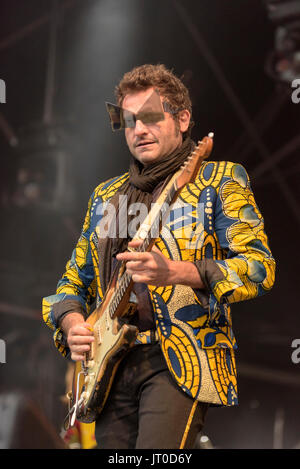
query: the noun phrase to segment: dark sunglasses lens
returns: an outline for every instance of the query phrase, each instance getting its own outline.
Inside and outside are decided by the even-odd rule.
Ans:
[[[153,124],[158,122],[164,120],[165,117],[163,113],[161,112],[141,112],[136,116],[136,120],[140,120],[145,124]]]

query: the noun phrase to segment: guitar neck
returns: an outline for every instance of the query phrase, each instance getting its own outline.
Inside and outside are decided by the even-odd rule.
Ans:
[[[142,240],[143,242],[137,251],[142,252],[148,251],[152,248],[153,243],[158,236],[161,229],[169,214],[172,205],[177,198],[180,192],[177,187],[176,183],[179,170],[163,188],[157,200],[152,205],[151,209],[143,222],[140,226],[132,240]]]
[[[203,160],[210,154],[212,147],[212,134],[202,140],[183,165],[171,178],[163,188],[156,202],[152,204],[151,209],[143,222],[140,226],[132,240],[142,240],[142,244],[133,251],[140,252],[150,251],[155,241],[158,237],[163,226],[171,210],[171,206],[175,201],[184,185],[194,180],[201,165]],[[133,285],[131,278],[126,272],[125,263],[122,263],[116,287],[111,299],[109,307],[109,313],[111,317],[122,315],[119,307],[125,295],[129,295]]]
[[[152,206],[150,211],[134,236],[133,240],[143,240],[142,244],[134,251],[139,252],[143,252],[150,251],[161,230],[162,227],[169,214],[171,206],[177,198],[180,192],[177,187],[176,181],[179,171],[177,171],[163,189],[157,200]],[[119,277],[117,283],[117,287],[111,299],[109,307],[109,313],[112,318],[122,313],[121,311],[118,312],[118,308],[124,297],[124,296],[129,294],[132,288],[132,284],[131,277],[126,273],[125,264],[124,262],[120,269],[122,273]]]

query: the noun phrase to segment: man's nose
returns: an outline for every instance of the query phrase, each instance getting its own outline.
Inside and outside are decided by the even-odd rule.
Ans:
[[[146,125],[140,120],[136,120],[135,130],[135,134],[138,135],[144,134],[148,132],[148,129]]]

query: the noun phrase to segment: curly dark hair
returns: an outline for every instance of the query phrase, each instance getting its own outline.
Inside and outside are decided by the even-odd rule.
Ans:
[[[180,110],[187,109],[192,116],[192,105],[188,89],[186,87],[183,83],[172,71],[167,69],[164,64],[159,64],[155,65],[151,64],[146,64],[133,68],[130,72],[125,73],[121,80],[115,89],[115,93],[118,105],[121,106],[126,95],[138,91],[143,91],[151,87],[156,88],[169,104],[174,113],[173,116],[176,122],[178,122],[178,113]],[[186,134],[190,135],[193,125],[192,118],[187,131]]]

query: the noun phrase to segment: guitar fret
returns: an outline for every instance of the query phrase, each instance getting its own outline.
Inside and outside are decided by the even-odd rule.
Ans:
[[[119,286],[118,291],[114,294],[112,299],[110,303],[109,310],[110,317],[112,318],[117,308],[121,302],[124,294],[130,283],[131,277],[125,272],[119,281]]]

